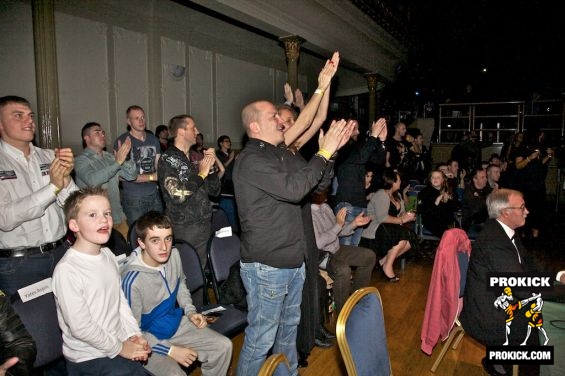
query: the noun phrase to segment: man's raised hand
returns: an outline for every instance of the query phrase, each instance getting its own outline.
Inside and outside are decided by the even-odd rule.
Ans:
[[[384,142],[386,140],[388,132],[386,119],[384,118],[379,118],[377,121],[373,122],[371,129],[371,136],[379,139]]]

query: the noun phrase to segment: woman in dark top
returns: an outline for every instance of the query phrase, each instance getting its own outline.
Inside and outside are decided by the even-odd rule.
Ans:
[[[423,134],[419,133],[415,135],[415,136],[411,146],[408,150],[407,155],[408,165],[406,178],[418,180],[423,185],[431,169],[432,162],[431,155],[424,144]]]
[[[161,153],[165,151],[168,147],[169,143],[169,133],[168,126],[166,125],[160,125],[156,128],[155,135],[159,140],[161,148]]]
[[[448,187],[447,180],[443,173],[439,170],[435,170],[430,173],[428,184],[418,195],[418,211],[422,218],[422,225],[440,239],[446,229],[454,227],[455,213],[459,206],[458,201],[454,199],[453,195]]]
[[[200,162],[203,159],[204,155],[204,151],[205,149],[203,143],[203,134],[199,133],[196,137],[196,143],[190,147],[189,154],[189,158],[191,162],[196,163]]]
[[[222,193],[229,194],[234,194],[233,187],[232,175],[233,163],[235,160],[235,152],[231,150],[231,141],[228,135],[222,135],[217,139],[218,148],[216,151],[216,156],[225,167],[225,171],[224,175],[222,179]]]
[[[403,224],[415,221],[415,212],[405,212],[404,199],[400,191],[401,182],[400,175],[393,168],[386,168],[383,174],[383,188],[376,192],[367,206],[367,214],[373,219],[362,233],[360,246],[373,249],[380,258],[378,262],[389,282],[396,282],[400,279],[394,274],[393,263],[397,258],[409,250],[418,246],[417,235]]]

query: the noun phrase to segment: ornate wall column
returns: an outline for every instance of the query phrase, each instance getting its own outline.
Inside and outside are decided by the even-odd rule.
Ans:
[[[45,148],[54,148],[60,146],[60,120],[58,90],[57,63],[56,52],[55,31],[54,4],[53,0],[32,0],[32,6],[35,62],[38,116],[36,117],[38,136],[38,146]]]
[[[380,80],[382,79],[380,74],[375,73],[368,73],[364,75],[366,79],[369,92],[369,122],[371,123],[377,119],[378,100],[377,95],[377,87]]]
[[[300,47],[306,40],[298,36],[288,36],[279,38],[280,41],[284,43],[286,60],[287,64],[288,81],[293,91],[297,89],[298,83],[298,71],[297,66],[300,53]]]

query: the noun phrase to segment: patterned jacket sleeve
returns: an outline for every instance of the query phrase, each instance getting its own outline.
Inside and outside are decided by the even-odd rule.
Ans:
[[[18,356],[19,360],[14,366],[10,368],[8,374],[21,375],[33,375],[33,366],[36,356],[36,346],[34,340],[27,331],[24,325],[5,295],[0,290],[0,364],[9,358]]]
[[[190,171],[181,171],[181,165],[182,165],[176,155],[165,152],[159,160],[158,167],[158,178],[160,187],[163,193],[164,194],[168,195],[171,200],[176,203],[182,203],[186,200],[191,198],[198,189],[204,184],[205,180],[201,178],[198,174]]]

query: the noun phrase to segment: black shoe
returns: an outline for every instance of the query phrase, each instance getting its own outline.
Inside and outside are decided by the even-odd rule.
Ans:
[[[335,339],[336,337],[336,335],[330,332],[324,325],[320,325],[319,331],[322,337],[329,340],[331,339]]]
[[[330,341],[330,340],[323,338],[315,338],[315,344],[317,347],[324,348],[329,348],[333,346],[333,342]]]
[[[507,375],[506,373],[502,373],[497,371],[494,367],[494,365],[487,363],[487,357],[483,358],[481,362],[484,370],[486,371],[488,375],[493,376],[503,376]]]
[[[307,360],[308,356],[309,355],[299,351],[298,354],[298,360],[297,365],[298,363],[298,368],[304,368],[308,367],[308,362]]]

